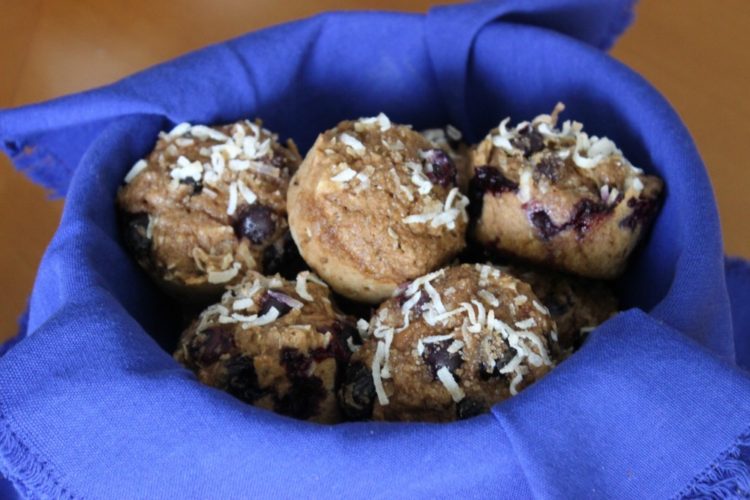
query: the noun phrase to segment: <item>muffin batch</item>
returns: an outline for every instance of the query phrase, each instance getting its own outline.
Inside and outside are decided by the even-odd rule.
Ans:
[[[129,170],[117,199],[125,247],[158,285],[187,308],[205,307],[182,333],[174,357],[206,384],[225,391],[239,400],[295,418],[324,423],[363,420],[446,422],[477,416],[536,382],[581,346],[587,333],[618,311],[610,282],[624,271],[628,258],[658,211],[663,182],[632,165],[610,139],[588,135],[577,121],[557,122],[564,105],[558,104],[552,112],[512,126],[507,117],[477,145],[469,147],[454,126],[417,132],[408,125],[392,123],[386,115],[344,121],[320,135],[303,160],[291,140],[284,144],[259,122],[246,121],[215,127],[183,123],[160,135],[152,153]]]

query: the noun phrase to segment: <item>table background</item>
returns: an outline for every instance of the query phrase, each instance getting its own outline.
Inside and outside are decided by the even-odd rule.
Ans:
[[[425,0],[313,0],[231,0],[163,2],[156,0],[0,0],[0,107],[23,105],[105,84],[179,54],[259,28],[327,10],[374,8],[393,10],[425,11],[432,2]],[[750,115],[750,57],[746,56],[750,39],[750,0],[642,0],[636,11],[636,22],[614,47],[612,54],[645,76],[671,101],[693,134],[712,177],[721,212],[727,253],[750,257],[750,225],[744,218],[750,214],[750,163],[746,160],[750,151],[747,120]],[[0,154],[0,272],[3,293],[0,302],[0,340],[12,335],[32,284],[38,262],[57,225],[64,202],[50,199],[44,190],[27,182]]]

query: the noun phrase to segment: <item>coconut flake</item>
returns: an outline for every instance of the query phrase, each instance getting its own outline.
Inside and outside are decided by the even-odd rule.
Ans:
[[[345,183],[351,180],[357,176],[357,172],[351,168],[347,167],[347,168],[331,178],[332,181],[340,183]]]
[[[339,137],[342,143],[351,148],[356,152],[362,152],[365,150],[365,146],[359,140],[352,136],[346,133],[342,133]]]
[[[234,301],[232,305],[232,309],[236,311],[243,310],[253,306],[255,301],[251,298],[242,298]]]
[[[313,301],[313,296],[308,292],[307,287],[307,282],[309,274],[309,271],[303,271],[298,274],[296,278],[296,283],[295,290],[298,295],[303,299],[307,301]]]
[[[183,135],[189,131],[191,127],[191,124],[187,122],[182,122],[177,125],[172,129],[168,132],[167,137],[171,139],[172,138],[179,137]]]
[[[244,329],[247,324],[247,327],[256,326],[263,326],[274,322],[279,316],[279,311],[275,307],[271,307],[266,313],[259,317],[242,325]]]
[[[286,294],[272,290],[268,290],[268,295],[274,298],[280,302],[289,306],[294,309],[300,309],[303,307],[303,303]]]
[[[236,182],[231,182],[229,189],[229,196],[227,210],[227,214],[231,216],[236,212],[237,205],[238,199],[238,190]]]
[[[527,203],[531,198],[531,193],[532,173],[530,169],[525,169],[520,173],[519,186],[517,197],[521,203]]]
[[[129,183],[139,174],[145,169],[147,168],[148,164],[146,160],[140,158],[133,166],[128,172],[124,179],[125,184]]]
[[[454,402],[458,403],[465,398],[465,394],[458,384],[450,371],[447,367],[443,366],[438,370],[436,374],[439,380],[450,394]]]
[[[379,403],[384,406],[390,403],[382,383],[381,376],[381,368],[383,360],[385,356],[385,344],[379,340],[371,366],[373,382],[375,388]]]
[[[208,271],[207,275],[207,279],[209,283],[214,284],[220,284],[225,283],[237,276],[241,266],[240,264],[235,262],[231,268],[221,271]]]
[[[528,330],[526,329],[531,328],[537,325],[536,320],[533,318],[528,318],[526,319],[521,321],[515,322],[515,326],[523,330]]]
[[[478,296],[481,298],[491,306],[494,307],[499,307],[500,302],[495,295],[490,292],[483,289],[478,292]]]
[[[237,186],[240,194],[245,200],[249,204],[253,204],[257,200],[257,196],[255,194],[251,189],[246,186],[242,180],[237,180]]]

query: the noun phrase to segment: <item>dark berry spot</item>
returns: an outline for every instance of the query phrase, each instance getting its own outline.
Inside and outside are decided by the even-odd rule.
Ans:
[[[424,350],[422,356],[432,375],[433,379],[437,380],[437,373],[441,367],[446,367],[452,374],[462,365],[463,361],[460,350],[453,353],[448,352],[448,348],[453,342],[452,338],[441,341],[428,343],[424,344]]]
[[[275,398],[274,410],[281,414],[301,419],[307,419],[318,413],[320,403],[326,398],[327,394],[321,379],[311,374],[313,358],[305,355],[293,348],[284,348],[281,352],[281,363],[285,368],[287,376],[291,384],[290,388],[283,396]]]
[[[281,363],[285,368],[286,373],[290,377],[303,378],[309,376],[310,371],[313,361],[311,357],[303,355],[298,349],[292,348],[284,348],[281,352]]]
[[[271,275],[279,273],[286,279],[294,279],[298,273],[308,269],[307,265],[301,256],[291,234],[287,231],[282,238],[275,241],[273,245],[269,246],[264,250],[262,262],[264,274]]]
[[[456,185],[457,170],[455,164],[447,153],[441,149],[428,149],[423,152],[425,163],[425,172],[428,178],[434,183],[443,187],[448,187]]]
[[[204,330],[195,336],[189,347],[191,359],[203,365],[208,365],[217,361],[221,355],[228,353],[235,347],[233,328],[229,325],[217,325]]]
[[[658,211],[658,201],[654,199],[640,197],[638,198],[632,198],[628,199],[627,206],[632,209],[633,212],[619,222],[620,227],[627,228],[634,231],[639,224],[648,224]]]
[[[564,164],[562,160],[555,155],[549,155],[542,158],[535,166],[533,177],[537,181],[543,176],[554,182],[559,181],[561,170]]]
[[[349,361],[352,353],[350,348],[348,338],[355,345],[362,345],[362,340],[356,327],[347,321],[341,320],[336,320],[333,324],[327,327],[319,327],[317,330],[321,333],[331,332],[331,338],[330,342],[324,353],[317,354],[318,356],[333,357],[342,366]]]
[[[535,210],[528,215],[531,222],[537,229],[541,237],[546,240],[556,235],[561,232],[572,228],[577,232],[579,236],[583,235],[601,220],[605,216],[609,214],[614,209],[602,203],[590,199],[584,198],[575,205],[571,219],[562,225],[556,225],[544,210]]]
[[[243,401],[251,404],[264,395],[265,391],[260,388],[257,376],[252,359],[246,356],[238,356],[227,361],[225,367],[227,374],[227,391],[234,396]]]
[[[371,417],[376,393],[370,370],[363,363],[357,362],[348,366],[345,372],[344,381],[338,393],[340,406],[343,413],[349,420],[361,420]]]
[[[458,420],[462,420],[477,416],[485,412],[486,408],[482,402],[469,398],[465,398],[456,404],[456,415]]]
[[[567,225],[574,227],[579,234],[583,234],[596,224],[603,216],[611,212],[613,208],[608,206],[603,203],[591,200],[586,198],[577,203],[575,209],[575,215]]]
[[[285,300],[290,298],[283,293],[271,290],[267,290],[260,299],[260,308],[258,314],[262,316],[269,312],[272,307],[276,309],[281,317],[288,313],[293,308]]]
[[[126,248],[139,260],[148,259],[150,255],[152,241],[147,237],[147,230],[149,223],[149,216],[145,213],[139,213],[133,214],[125,213],[123,216],[123,237]]]
[[[531,213],[530,219],[535,228],[538,230],[542,238],[546,240],[554,236],[564,229],[565,229],[565,226],[556,226],[547,213],[543,210],[539,210]]]
[[[511,139],[511,144],[515,147],[523,151],[524,157],[528,158],[528,157],[544,148],[544,140],[542,135],[534,128],[527,125],[517,132],[519,133],[515,138]]]
[[[246,238],[252,243],[258,245],[266,243],[274,234],[276,230],[278,217],[272,209],[266,206],[258,204],[245,205],[240,208],[237,213],[232,224],[235,232],[238,238]]]
[[[499,195],[506,192],[516,192],[518,189],[518,184],[504,176],[499,169],[489,166],[483,166],[476,169],[474,176],[471,181],[472,186],[477,193],[481,195],[488,192],[494,195]]]
[[[187,178],[180,180],[180,184],[192,186],[192,195],[196,195],[201,193],[203,188],[203,184],[192,177],[187,177]]]

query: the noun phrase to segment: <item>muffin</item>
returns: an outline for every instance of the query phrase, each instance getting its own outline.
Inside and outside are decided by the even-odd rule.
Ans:
[[[252,272],[239,283],[229,288],[218,303],[210,306],[183,333],[174,356],[176,360],[195,372],[201,382],[225,391],[242,401],[295,418],[332,424],[340,420],[335,393],[352,351],[361,341],[353,319],[340,313],[332,303],[329,289],[320,279],[308,272],[301,272],[293,283],[278,276],[268,277]]]
[[[605,137],[588,136],[580,123],[567,121],[557,129],[558,114],[565,108],[559,103],[550,115],[539,115],[530,122],[523,122],[509,128],[509,118],[505,119],[474,148],[470,156],[470,192],[473,220],[472,236],[476,242],[502,255],[513,256],[586,277],[606,279],[614,278],[621,274],[633,249],[648,228],[658,209],[663,182],[633,166],[611,140]]]
[[[486,411],[494,404],[516,394],[546,374],[555,364],[550,352],[556,349],[557,340],[553,322],[547,310],[539,302],[529,285],[493,266],[464,264],[443,269],[416,279],[401,286],[394,296],[382,304],[369,323],[363,346],[354,353],[338,396],[346,418],[409,421],[448,421],[470,417]]]
[[[408,126],[394,124],[382,113],[378,117],[342,122],[319,136],[292,179],[287,200],[291,233],[306,263],[339,293],[349,299],[370,303],[377,303],[390,296],[399,283],[415,278],[448,263],[464,248],[468,200],[457,188],[457,168],[448,154]]]
[[[286,194],[290,177],[301,160],[291,140],[286,147],[278,142],[277,136],[256,123],[242,121],[233,124],[215,127],[182,123],[167,133],[161,132],[154,149],[146,159],[139,160],[128,173],[117,197],[125,244],[141,266],[168,292],[188,302],[202,302],[216,299],[226,286],[239,282],[248,271],[267,272],[282,259],[288,230],[286,219]]]

